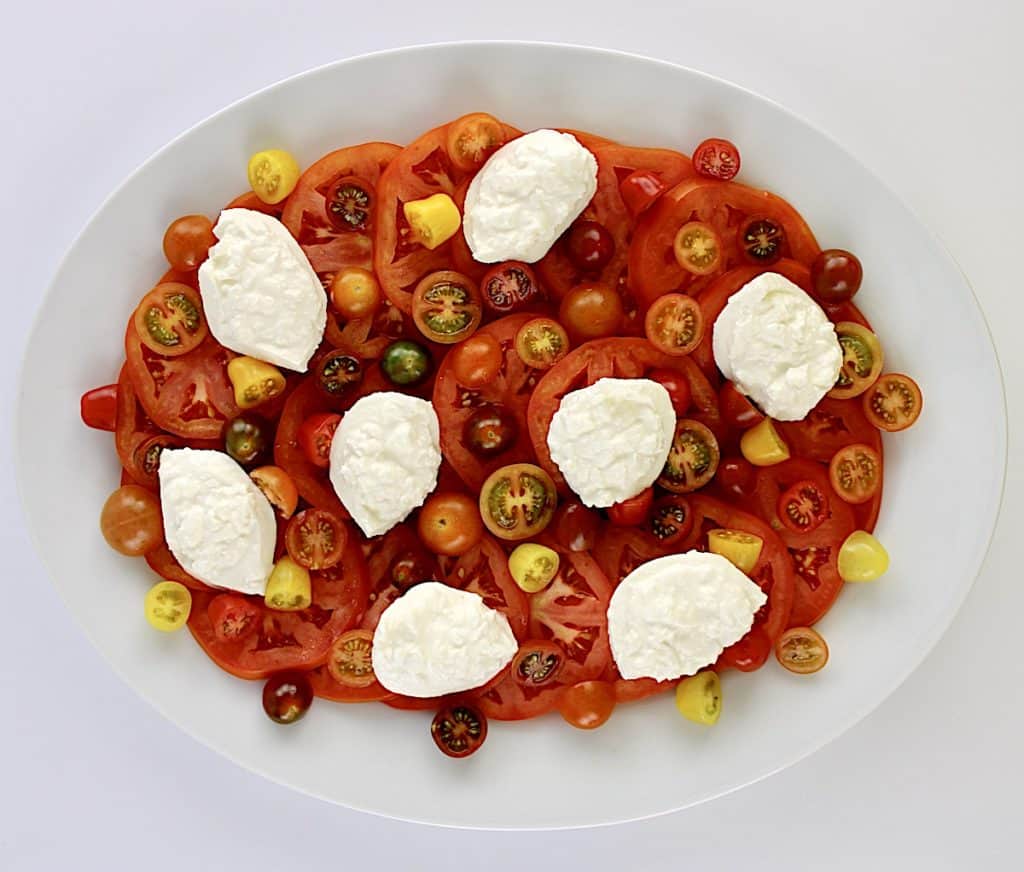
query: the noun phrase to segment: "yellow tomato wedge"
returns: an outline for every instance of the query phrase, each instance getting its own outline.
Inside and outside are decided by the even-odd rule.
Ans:
[[[863,530],[858,530],[850,534],[841,546],[838,558],[839,575],[847,582],[866,582],[876,580],[887,571],[889,564],[889,556],[885,549],[873,535]]]
[[[786,461],[790,456],[789,448],[778,433],[770,418],[764,418],[761,422],[746,430],[741,437],[740,446],[742,456],[755,466],[771,466]]]
[[[268,608],[281,611],[297,611],[307,608],[311,602],[311,579],[309,571],[285,555],[275,565],[267,584],[265,595],[265,602]]]
[[[696,723],[707,725],[712,725],[716,723],[721,713],[722,695],[720,679],[716,672],[709,669],[691,677],[685,678],[677,685],[675,698],[677,708],[682,716]]]
[[[403,206],[403,211],[415,238],[421,245],[432,250],[438,247],[455,235],[461,224],[461,217],[458,207],[450,196],[444,193],[438,193],[426,198],[407,202]]]
[[[243,409],[253,408],[281,394],[285,387],[285,378],[278,368],[268,363],[246,356],[230,359],[227,368],[228,377],[233,386],[236,404]]]
[[[755,566],[762,551],[763,541],[760,537],[740,531],[725,529],[715,529],[708,532],[708,551],[725,557],[745,574],[749,574]]]
[[[264,203],[273,204],[281,202],[294,190],[300,175],[300,169],[294,157],[285,150],[272,149],[258,152],[251,157],[248,164],[248,180],[253,191]]]

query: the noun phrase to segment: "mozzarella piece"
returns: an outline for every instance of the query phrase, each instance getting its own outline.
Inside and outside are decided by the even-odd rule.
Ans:
[[[514,260],[532,263],[540,260],[589,203],[597,189],[597,164],[594,155],[569,134],[542,128],[509,142],[492,155],[473,179],[466,195],[463,222],[466,239],[476,260],[485,263]]]
[[[763,591],[722,555],[691,551],[660,558],[644,563],[624,578],[613,594],[607,612],[609,637],[615,662],[623,679],[647,677],[659,680],[667,680],[693,674],[716,661],[723,650],[743,637],[752,627],[755,613],[767,600]]]
[[[606,507],[634,496],[652,484],[662,471],[672,444],[676,420],[669,393],[663,386],[651,380],[603,378],[592,385],[566,394],[551,421],[547,441],[551,456],[571,488],[587,506]]]
[[[199,267],[199,280],[204,308],[211,332],[220,343],[231,350],[289,369],[304,372],[323,335],[326,323],[327,301],[323,287],[301,248],[285,227],[272,217],[250,209],[229,209],[222,212],[213,232],[220,239],[210,250],[208,259]]]
[[[164,449],[160,456],[159,473],[161,503],[166,542],[173,555],[187,572],[209,585],[236,590],[248,594],[264,594],[267,581],[273,567],[277,528],[274,512],[267,499],[242,468],[229,456],[218,450]]]
[[[378,392],[359,399],[343,417],[335,433],[330,450],[330,479],[338,496],[366,537],[381,535],[406,518],[411,511],[420,506],[436,485],[441,459],[438,418],[430,402],[395,392]]]
[[[785,421],[801,420],[834,387],[843,359],[842,350],[833,325],[824,312],[802,289],[781,275],[770,272],[756,277],[731,296],[715,322],[713,330],[713,350],[718,369],[770,417]]]
[[[468,690],[485,684],[509,663],[518,650],[518,645],[505,615],[487,606],[479,595],[449,587],[439,582],[424,582],[413,587],[383,612],[374,634],[372,661],[377,680],[389,691],[415,697],[431,697]]]

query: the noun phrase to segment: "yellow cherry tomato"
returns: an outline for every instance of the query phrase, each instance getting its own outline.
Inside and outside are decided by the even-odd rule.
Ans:
[[[234,389],[236,403],[240,408],[249,409],[259,405],[281,394],[285,387],[285,377],[274,365],[249,357],[243,356],[231,359],[227,367],[228,376]]]
[[[745,431],[741,437],[740,444],[741,453],[749,462],[756,466],[770,466],[786,461],[790,456],[789,449],[775,428],[771,419],[766,417],[759,423]]]
[[[311,577],[309,571],[285,555],[275,565],[268,581],[265,594],[265,602],[268,608],[281,611],[297,611],[307,608],[311,602]]]
[[[858,530],[850,534],[841,546],[838,558],[838,568],[840,576],[847,582],[866,582],[876,580],[888,570],[889,558],[887,551],[875,537],[866,531]]]
[[[509,556],[509,570],[518,586],[527,593],[539,592],[549,585],[557,573],[560,561],[558,553],[549,547],[532,543],[518,545]]]
[[[714,725],[720,717],[722,701],[722,694],[719,676],[713,670],[705,670],[694,676],[683,679],[676,687],[676,706],[682,716],[696,723],[707,725]]]
[[[739,569],[747,575],[751,572],[756,564],[762,551],[763,541],[760,537],[740,531],[727,529],[715,529],[708,532],[708,551],[725,557]]]
[[[161,581],[152,587],[146,595],[144,605],[146,619],[153,628],[163,632],[172,632],[184,626],[190,614],[192,599],[190,591],[182,584],[172,581]]]
[[[251,157],[248,164],[248,181],[254,193],[265,203],[274,204],[281,202],[294,190],[300,175],[300,169],[294,157],[285,150],[272,149],[258,152]]]
[[[330,291],[332,304],[336,311],[347,320],[370,317],[377,311],[381,302],[381,289],[378,281],[371,271],[358,267],[346,267],[336,273],[331,283]]]
[[[438,193],[423,199],[406,202],[403,206],[403,212],[417,242],[429,249],[435,249],[455,235],[461,224],[461,217],[458,207],[450,196],[444,193]]]

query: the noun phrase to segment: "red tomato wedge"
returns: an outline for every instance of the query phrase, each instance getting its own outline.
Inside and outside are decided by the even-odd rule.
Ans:
[[[792,206],[776,195],[737,183],[696,178],[683,181],[663,195],[639,220],[629,253],[629,278],[631,289],[644,309],[663,293],[680,291],[694,295],[713,281],[714,277],[746,262],[736,236],[751,216],[769,217],[782,227],[785,237],[780,256],[799,261],[809,267],[821,250],[812,232]],[[722,255],[717,271],[707,276],[696,275],[678,264],[673,249],[676,234],[683,225],[692,221],[699,221],[711,226],[718,234],[722,244]]]
[[[551,421],[564,395],[573,390],[588,386],[603,377],[634,378],[647,377],[652,370],[667,369],[680,373],[688,382],[691,390],[692,404],[688,416],[697,419],[714,431],[720,427],[716,393],[698,367],[687,357],[677,357],[658,352],[648,341],[637,338],[609,338],[589,342],[576,349],[545,373],[538,383],[530,398],[527,413],[530,434],[539,465],[548,473],[563,494],[569,492],[564,479],[551,457],[547,444],[547,436]]]

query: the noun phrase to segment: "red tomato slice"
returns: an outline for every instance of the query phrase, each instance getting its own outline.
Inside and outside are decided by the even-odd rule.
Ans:
[[[372,269],[372,233],[376,216],[372,201],[377,200],[380,178],[385,168],[401,151],[400,147],[389,143],[373,142],[331,152],[313,164],[303,172],[294,190],[285,202],[281,220],[300,244],[314,269],[326,285],[338,270],[351,266]],[[327,198],[336,187],[334,183],[346,178],[360,179],[370,188],[366,193],[371,200],[370,217],[365,228],[356,230],[341,227],[328,215],[329,205]]]
[[[538,540],[560,552],[561,565],[552,583],[544,590],[529,597],[529,636],[534,639],[552,641],[562,649],[566,658],[556,680],[540,687],[525,687],[506,672],[493,686],[478,694],[477,703],[487,717],[502,720],[518,720],[533,717],[556,708],[563,687],[581,681],[597,678],[605,673],[611,662],[605,613],[613,588],[595,561],[585,553],[568,551],[549,538]]]
[[[527,421],[527,411],[532,389],[538,381],[539,372],[526,366],[515,350],[515,339],[520,328],[533,319],[532,315],[522,314],[504,317],[478,330],[476,335],[492,336],[500,343],[503,362],[495,379],[479,388],[466,388],[458,382],[452,357],[448,355],[439,367],[433,393],[433,404],[439,418],[441,449],[445,458],[470,488],[477,492],[491,472],[510,464],[535,461]],[[510,447],[493,457],[483,457],[473,452],[464,437],[466,423],[483,406],[497,406],[503,408],[515,421],[518,428],[516,439]]]
[[[456,168],[447,152],[449,125],[445,124],[427,132],[399,152],[391,161],[377,185],[378,202],[374,220],[373,257],[375,271],[389,300],[403,313],[410,314],[412,309],[412,293],[421,279],[431,272],[451,268],[456,245],[465,245],[461,228],[454,238],[432,250],[425,248],[413,239],[403,211],[403,204],[439,193],[446,193],[458,202],[465,189],[459,190],[460,183],[468,182],[469,174]],[[464,249],[455,266],[478,281],[486,266],[478,265],[476,269],[463,269],[468,249]],[[519,131],[504,124],[506,142],[519,135]]]
[[[736,235],[752,215],[770,218],[781,226],[786,236],[780,256],[800,261],[809,267],[820,251],[813,233],[796,210],[783,199],[773,194],[736,183],[690,177],[665,193],[639,220],[629,254],[629,278],[631,287],[642,307],[646,308],[663,293],[680,291],[693,295],[710,284],[714,277],[746,262]],[[680,266],[672,250],[677,231],[689,221],[701,221],[716,230],[722,242],[722,255],[718,269],[709,276],[699,276]]]
[[[685,377],[691,389],[692,401],[690,417],[697,419],[714,431],[720,427],[716,393],[699,369],[688,357],[674,357],[658,351],[647,341],[639,338],[611,338],[588,342],[571,352],[543,375],[530,397],[527,415],[530,433],[539,464],[552,478],[562,493],[568,493],[568,486],[551,457],[546,441],[551,421],[564,395],[574,390],[591,385],[602,377],[634,378],[647,377],[654,369],[668,369],[678,372]]]
[[[237,196],[223,208],[227,209],[238,208],[250,209],[280,219],[283,211],[287,204],[287,199],[274,204],[269,204],[260,199],[251,189]]]
[[[308,676],[315,696],[336,702],[349,703],[356,703],[386,701],[393,699],[396,695],[386,690],[383,686],[376,682],[364,687],[352,687],[341,684],[333,678],[326,666],[320,666],[308,673]]]
[[[793,606],[788,626],[811,626],[827,612],[842,589],[844,583],[838,572],[838,554],[843,541],[858,526],[852,507],[837,498],[831,488],[827,469],[819,463],[803,459],[792,459],[778,465],[758,470],[754,496],[758,516],[766,519],[790,550],[796,574]],[[794,532],[777,516],[779,497],[795,484],[802,481],[812,481],[822,493],[829,494],[827,516],[821,524],[809,532]]]
[[[530,609],[530,602],[525,594],[518,586],[509,572],[507,555],[495,539],[485,533],[480,543],[455,561],[446,574],[446,583],[450,586],[478,594],[486,605],[505,614],[515,636],[521,641],[526,638]]]
[[[613,586],[617,586],[627,575],[643,563],[671,553],[675,549],[662,545],[648,530],[639,528],[626,528],[608,524],[601,531],[593,550],[593,555],[602,570]]]
[[[154,572],[163,579],[178,582],[195,591],[216,591],[192,576],[183,569],[165,543],[145,555],[146,562]]]
[[[627,332],[640,335],[643,330],[642,319],[637,319],[638,308],[625,279],[635,220],[623,198],[620,186],[623,180],[639,169],[651,172],[668,188],[694,175],[692,165],[687,156],[667,149],[635,148],[600,139],[584,133],[573,132],[583,145],[593,152],[598,164],[598,183],[595,195],[582,214],[580,220],[596,221],[609,232],[614,242],[614,252],[608,263],[596,274],[582,271],[569,256],[564,239],[560,240],[536,266],[543,283],[555,300],[560,300],[571,288],[584,281],[600,283],[617,290],[622,297],[629,324]]]
[[[364,629],[374,630],[382,612],[411,586],[422,581],[444,579],[444,575],[435,556],[428,552],[409,525],[399,524],[382,536],[364,541],[363,550],[367,562],[371,584],[369,604],[360,626]]]
[[[310,669],[323,663],[335,638],[358,623],[368,603],[369,579],[367,568],[355,537],[352,537],[341,562],[329,570],[312,574],[312,602],[309,608],[295,612],[273,611],[256,599],[262,617],[258,631],[239,641],[227,642],[217,639],[207,612],[208,604],[216,592],[194,592],[189,627],[197,642],[217,665],[240,678],[256,679],[287,669]]]
[[[792,454],[822,463],[829,463],[837,451],[852,444],[860,443],[868,445],[882,456],[882,441],[877,429],[871,425],[864,413],[860,399],[837,399],[826,397],[800,422],[775,422],[780,434],[789,447]]]

